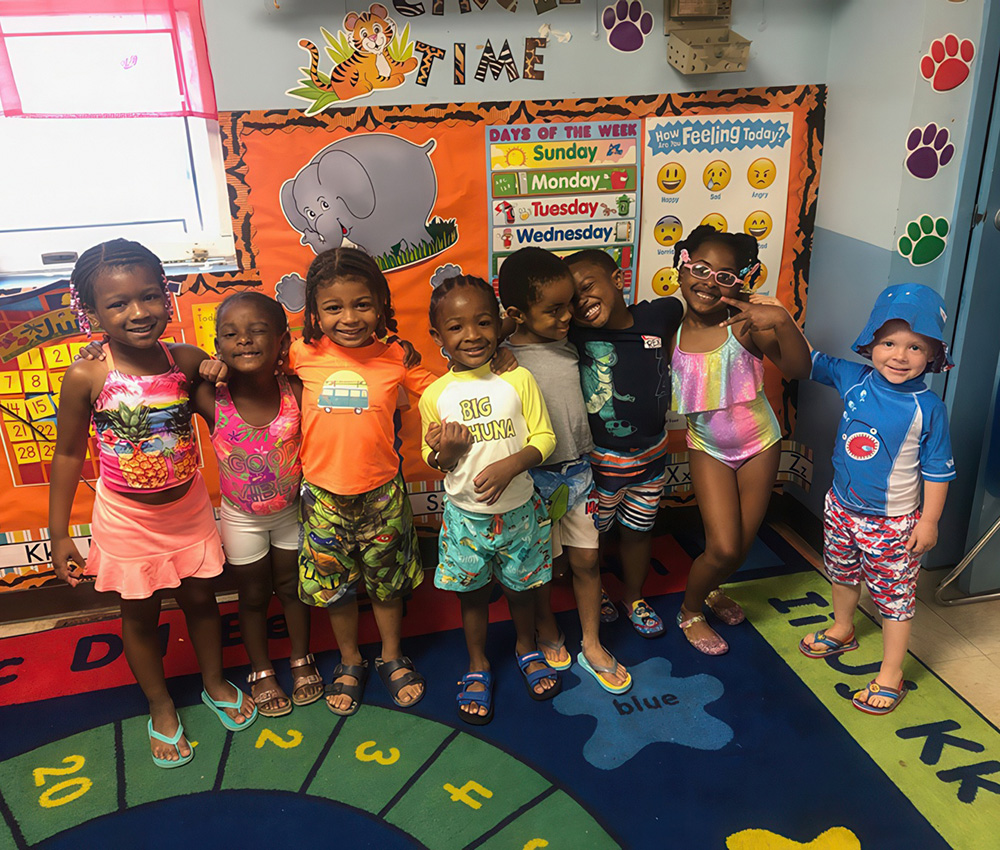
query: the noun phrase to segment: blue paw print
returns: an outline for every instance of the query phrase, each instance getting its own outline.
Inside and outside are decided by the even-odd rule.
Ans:
[[[733,739],[733,732],[730,726],[705,712],[705,706],[723,696],[724,688],[719,680],[704,673],[679,679],[671,676],[672,665],[667,659],[657,656],[629,669],[636,685],[627,694],[613,696],[601,690],[576,663],[572,671],[584,679],[579,685],[556,696],[553,701],[554,708],[562,715],[589,715],[597,720],[596,730],[583,747],[583,756],[594,768],[612,770],[623,765],[648,745],[657,742],[666,742],[703,750],[719,750]]]
[[[644,10],[640,0],[618,0],[616,5],[605,7],[602,18],[603,26],[607,31],[608,41],[611,46],[623,52],[635,52],[643,46],[645,38],[651,31],[653,26],[653,16]]]

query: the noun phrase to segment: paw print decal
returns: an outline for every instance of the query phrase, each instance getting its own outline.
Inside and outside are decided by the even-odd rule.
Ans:
[[[911,130],[906,145],[909,152],[905,162],[907,170],[915,177],[922,179],[931,179],[936,175],[940,167],[947,165],[954,156],[955,149],[949,140],[949,131],[945,128],[939,128],[933,122],[922,128],[917,127]]]
[[[970,71],[969,67],[975,55],[975,46],[971,40],[967,39],[960,40],[956,35],[949,33],[942,39],[935,39],[932,43],[929,52],[920,60],[920,70],[923,77],[930,82],[934,91],[945,92],[956,88],[968,78]]]
[[[929,215],[923,215],[918,219],[908,223],[905,235],[898,240],[898,252],[905,257],[915,266],[925,265],[937,259],[943,252],[946,246],[949,229],[949,222],[944,217],[933,218]]]
[[[615,5],[606,7],[603,12],[602,21],[610,45],[617,50],[624,52],[633,52],[640,49],[653,27],[653,17],[649,12],[645,11],[640,0],[619,0]]]

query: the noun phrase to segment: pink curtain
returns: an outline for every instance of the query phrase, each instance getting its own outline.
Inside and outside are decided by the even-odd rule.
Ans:
[[[4,116],[73,118],[78,117],[102,117],[102,115],[67,113],[38,115],[23,111],[7,46],[9,41],[27,34],[20,32],[11,32],[10,21],[19,17],[38,17],[86,16],[86,26],[76,32],[82,33],[123,32],[102,24],[102,18],[112,15],[141,15],[145,20],[134,32],[170,32],[183,106],[177,111],[148,111],[134,114],[154,116],[194,116],[217,119],[217,109],[200,0],[88,0],[0,0],[0,105]],[[58,53],[54,49],[50,70],[54,87],[58,86],[60,77],[73,71],[59,66]],[[53,23],[51,33],[67,34],[66,27]],[[36,36],[51,31],[44,27],[30,34]],[[5,20],[9,26],[4,30]]]

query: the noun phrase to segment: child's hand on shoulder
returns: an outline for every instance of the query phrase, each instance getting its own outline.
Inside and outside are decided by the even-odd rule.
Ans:
[[[498,500],[510,483],[513,478],[523,470],[523,467],[513,455],[486,466],[474,479],[474,484],[477,495],[477,501],[492,505]]]
[[[216,385],[226,383],[229,370],[227,365],[220,360],[209,357],[201,362],[199,366],[199,375],[205,382]]]
[[[752,292],[749,297],[749,302],[753,304],[781,307],[782,309],[786,309],[780,300],[772,296],[757,292]]]
[[[518,362],[512,351],[506,347],[498,347],[491,362],[491,371],[495,374],[502,374],[512,371],[518,367]]]
[[[905,546],[906,550],[913,555],[918,557],[924,554],[934,547],[938,540],[938,522],[922,518],[917,523]]]
[[[77,352],[75,360],[105,360],[105,354],[102,343],[96,340],[91,340]]]

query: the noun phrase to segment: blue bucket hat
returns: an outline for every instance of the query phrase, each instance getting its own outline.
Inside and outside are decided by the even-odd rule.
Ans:
[[[888,287],[879,294],[866,325],[851,348],[866,358],[871,359],[871,346],[878,330],[887,322],[894,319],[904,320],[913,332],[938,341],[942,347],[926,371],[935,372],[947,371],[955,365],[949,353],[943,334],[947,316],[944,300],[936,291],[927,286],[913,283],[903,283]]]

